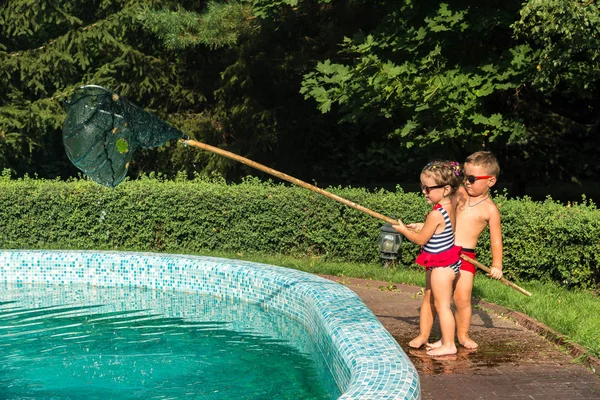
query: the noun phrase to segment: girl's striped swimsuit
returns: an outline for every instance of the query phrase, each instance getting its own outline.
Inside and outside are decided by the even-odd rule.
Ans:
[[[450,218],[447,212],[442,206],[438,204],[432,209],[440,211],[444,219],[445,224],[445,228],[440,234],[433,234],[429,241],[423,246],[422,251],[416,259],[417,263],[424,266],[428,269],[436,267],[450,267],[457,275],[462,262],[460,258],[460,247],[454,245],[455,237]]]

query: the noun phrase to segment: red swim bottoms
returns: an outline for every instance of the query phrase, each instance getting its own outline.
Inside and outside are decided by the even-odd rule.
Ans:
[[[461,258],[462,262],[460,269],[462,271],[466,271],[470,272],[474,274],[476,273],[476,266],[471,263]],[[474,249],[462,248],[461,253],[475,260],[476,258],[475,250]]]

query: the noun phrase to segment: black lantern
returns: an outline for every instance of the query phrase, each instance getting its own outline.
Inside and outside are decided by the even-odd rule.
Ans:
[[[402,241],[402,235],[393,228],[391,224],[387,223],[381,227],[378,242],[380,253],[380,258],[384,267],[388,267],[390,264],[394,264],[400,255],[400,248]]]

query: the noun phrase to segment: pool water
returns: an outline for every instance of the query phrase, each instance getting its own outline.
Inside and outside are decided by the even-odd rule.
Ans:
[[[0,287],[0,399],[38,398],[51,399],[169,399],[192,398],[215,399],[335,399],[341,394],[303,325],[280,314],[243,301],[172,291],[165,292],[146,289],[101,288],[87,285],[63,285],[2,283]]]

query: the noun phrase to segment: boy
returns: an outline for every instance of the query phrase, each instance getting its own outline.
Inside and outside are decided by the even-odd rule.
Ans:
[[[503,276],[502,269],[502,239],[499,210],[489,196],[490,189],[495,184],[500,171],[499,165],[496,158],[490,151],[480,151],[470,155],[465,161],[463,168],[464,174],[464,186],[455,193],[456,210],[457,214],[456,221],[455,245],[463,247],[462,253],[475,260],[475,248],[479,237],[485,228],[489,225],[492,256],[492,263],[490,276],[495,279],[499,279]],[[463,259],[460,271],[454,283],[454,296],[457,337],[460,344],[468,349],[476,349],[479,345],[469,337],[469,331],[472,313],[471,298],[476,267]],[[409,347],[418,348],[427,343],[436,312],[430,297],[430,291],[426,291],[424,297],[420,315],[420,334],[409,343]],[[426,344],[430,348],[435,348],[441,345],[439,341],[432,344]],[[418,229],[420,224],[414,224],[410,227]]]

